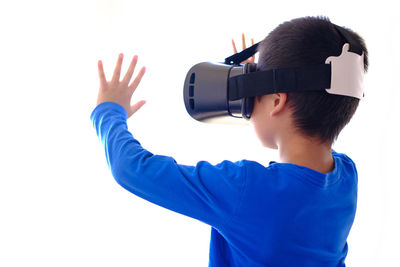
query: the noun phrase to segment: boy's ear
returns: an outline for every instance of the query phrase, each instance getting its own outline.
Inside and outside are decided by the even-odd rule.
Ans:
[[[272,99],[272,108],[270,114],[272,116],[279,114],[284,108],[286,103],[287,97],[287,93],[276,93],[271,95]]]

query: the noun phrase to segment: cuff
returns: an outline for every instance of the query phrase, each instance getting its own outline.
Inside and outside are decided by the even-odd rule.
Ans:
[[[92,112],[90,118],[93,121],[96,115],[105,111],[107,111],[111,110],[116,112],[122,115],[125,120],[127,119],[127,113],[125,109],[121,105],[114,102],[103,102],[96,106],[94,110]]]

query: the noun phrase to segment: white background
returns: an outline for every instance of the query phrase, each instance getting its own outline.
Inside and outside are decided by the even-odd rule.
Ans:
[[[121,0],[83,1],[2,1],[0,5],[0,81],[0,150],[0,266],[208,266],[210,227],[200,222],[164,209],[143,200],[126,191],[115,182],[108,169],[103,150],[89,119],[96,101],[98,87],[97,60],[102,59],[109,80],[119,52],[125,53],[124,72],[132,55],[139,54],[139,66],[146,65],[147,72],[133,100],[147,99],[147,104],[128,121],[129,128],[144,147],[154,153],[172,156],[181,164],[194,164],[201,159],[216,163],[225,160],[254,159],[267,166],[270,160],[278,160],[276,151],[262,148],[251,127],[201,124],[191,119],[185,110],[182,98],[183,83],[186,73],[192,65],[204,61],[220,61],[232,54],[231,37],[239,44],[242,31],[259,42],[281,22],[308,15],[326,15],[333,23],[349,27],[365,38],[370,54],[370,69],[366,78],[365,97],[351,122],[344,130],[333,148],[350,156],[357,164],[359,175],[359,194],[357,215],[348,240],[349,252],[346,262],[348,266],[399,266],[399,230],[400,176],[398,172],[400,96],[398,86],[399,38],[394,1],[174,1],[125,1]]]

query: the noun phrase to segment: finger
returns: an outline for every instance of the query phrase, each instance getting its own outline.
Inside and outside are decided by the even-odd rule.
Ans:
[[[242,44],[243,50],[246,49],[245,36],[243,32],[242,34]]]
[[[130,107],[130,112],[129,117],[138,111],[146,102],[145,100],[142,100],[138,102]]]
[[[138,56],[136,55],[135,55],[132,60],[127,72],[124,77],[123,82],[127,84],[129,83],[133,74],[138,60]]]
[[[129,88],[132,93],[135,91],[139,84],[141,80],[145,73],[146,69],[145,67],[142,67],[138,74],[134,80],[131,84],[130,86],[129,84]]]
[[[100,82],[101,85],[106,84],[106,79],[103,67],[102,61],[100,60],[98,60],[98,70]]]
[[[232,38],[232,44],[234,53],[236,54],[237,53],[237,49],[234,41]]]
[[[119,82],[121,69],[123,59],[123,55],[124,54],[120,53],[118,58],[116,66],[114,70],[114,73],[112,79],[112,83]]]
[[[253,63],[255,62],[255,55],[254,55],[250,58],[250,62]],[[252,45],[254,45],[254,40],[252,37],[251,40]]]

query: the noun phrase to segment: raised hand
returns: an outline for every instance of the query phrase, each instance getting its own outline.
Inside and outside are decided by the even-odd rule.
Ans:
[[[242,62],[241,63],[241,64],[250,63],[254,63],[255,61],[255,57],[253,54],[253,56]],[[242,48],[243,50],[247,48],[246,45],[245,36],[243,32],[242,35]],[[232,44],[234,53],[238,53],[237,50],[234,40],[232,38]],[[251,44],[254,45],[254,40],[255,39],[251,38]]]
[[[128,69],[122,81],[120,81],[120,76],[121,68],[123,60],[123,55],[124,54],[120,53],[118,59],[114,72],[113,76],[111,81],[107,82],[104,72],[103,65],[101,60],[98,61],[98,69],[100,81],[100,87],[97,101],[97,105],[104,102],[113,102],[119,104],[124,107],[127,113],[128,118],[132,115],[146,103],[142,100],[133,105],[130,105],[132,96],[134,92],[138,86],[145,72],[145,68],[143,66],[131,84],[129,84],[134,71],[138,60],[138,56],[134,56]]]

